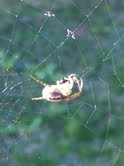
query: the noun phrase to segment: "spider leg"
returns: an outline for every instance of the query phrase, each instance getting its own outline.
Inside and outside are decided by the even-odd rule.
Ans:
[[[32,76],[30,75],[31,78],[38,83],[44,86],[45,86],[49,85],[45,83],[39,80],[38,80]]]
[[[80,78],[80,83],[79,81],[76,77],[75,80],[78,86],[79,92],[82,92],[83,85],[83,81],[81,77]]]
[[[72,78],[70,77],[72,76],[68,76],[69,82],[71,86],[71,90],[73,88],[74,82]]]
[[[73,99],[76,98],[81,95],[82,92],[78,92],[74,94],[63,99],[63,100],[68,101]]]
[[[31,100],[42,100],[46,98],[43,97],[39,97],[35,98],[31,98]]]
[[[84,79],[80,78],[80,85],[78,85],[79,91],[82,92],[83,84],[83,80]]]
[[[36,98],[31,98],[31,100],[47,100],[51,102],[59,102],[63,100],[61,99],[56,99],[58,100],[51,99],[47,99],[43,97],[38,97]]]
[[[70,96],[64,98],[63,100],[67,100],[65,101],[71,100],[80,96],[82,92],[83,85],[83,81],[81,77],[80,79],[80,83],[76,77],[75,80],[78,86],[79,92],[76,93]]]

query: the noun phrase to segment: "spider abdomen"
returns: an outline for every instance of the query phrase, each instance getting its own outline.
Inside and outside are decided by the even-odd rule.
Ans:
[[[42,94],[44,98],[53,99],[57,99],[55,100],[59,99],[62,99],[63,96],[59,89],[58,90],[55,86],[54,88],[54,84],[53,86],[47,86],[43,89]]]

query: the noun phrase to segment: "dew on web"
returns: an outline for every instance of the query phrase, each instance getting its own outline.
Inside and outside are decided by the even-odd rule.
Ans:
[[[123,26],[124,22],[123,12],[124,8],[124,1],[115,1],[99,0],[90,2],[86,1],[73,0],[53,1],[34,1],[24,0],[14,1],[10,3],[6,0],[0,1],[0,16],[1,20],[0,25],[0,115],[0,132],[1,136],[0,141],[0,165],[34,165],[56,165],[60,166],[65,165],[79,166],[86,165],[95,165],[99,166],[110,165],[124,165],[123,157],[124,151],[124,110],[123,112],[124,104],[124,78],[123,74],[124,68],[123,44],[124,36]],[[52,103],[45,100],[36,101],[32,101],[31,98],[36,97],[42,97],[42,91],[44,87],[31,79],[30,76],[31,75],[49,85],[54,85],[57,81],[62,79],[75,72],[79,80],[82,77],[84,84],[82,95],[67,102],[64,101],[56,103]],[[72,95],[78,91],[78,88],[75,83],[72,89]]]

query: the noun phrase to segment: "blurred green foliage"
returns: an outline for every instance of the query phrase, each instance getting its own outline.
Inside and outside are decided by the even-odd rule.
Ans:
[[[124,6],[113,0],[107,4],[103,1],[95,10],[95,6],[100,1],[75,1],[73,2],[64,0],[55,2],[51,1],[32,1],[2,0],[0,3],[1,8],[0,15],[0,80],[0,104],[1,108],[0,115],[0,142],[0,165],[19,166],[84,166],[89,166],[93,165],[106,166],[114,165],[119,166],[123,166],[124,162],[123,155],[124,115],[123,111],[124,105],[123,101],[124,97],[122,84],[124,80],[124,76],[123,36],[122,38],[124,22],[123,12]],[[31,101],[31,96],[41,96],[42,87],[30,79],[29,75],[32,75],[39,79],[43,80],[49,84],[53,84],[57,80],[71,73],[78,73],[81,77],[84,73],[84,92],[82,96],[70,102],[51,103],[46,101]],[[75,33],[76,40],[70,38],[62,44],[66,37],[66,29],[74,29],[78,27]],[[51,8],[56,17],[47,17],[43,14]],[[103,61],[107,57],[111,54],[111,48],[113,58]],[[92,13],[87,19],[86,16],[94,9]],[[113,43],[120,41],[118,42],[115,49]],[[114,72],[117,67],[117,73]]]

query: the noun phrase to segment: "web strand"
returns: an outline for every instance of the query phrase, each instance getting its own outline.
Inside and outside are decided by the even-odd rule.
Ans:
[[[0,127],[1,138],[0,163],[2,165],[9,164],[13,165],[20,160],[22,165],[26,164],[29,165],[37,162],[40,165],[50,165],[53,163],[58,166],[67,165],[91,165],[91,163],[97,165],[118,165],[119,159],[122,161],[121,156],[124,152],[123,147],[124,137],[123,122],[124,124],[123,101],[124,96],[122,90],[124,86],[123,75],[124,58],[123,53],[123,42],[124,38],[123,27],[123,16],[124,2],[121,0],[120,5],[116,1],[99,0],[88,3],[87,1],[61,1],[56,0],[52,1],[36,1],[20,0],[11,4],[6,1],[1,1],[0,14],[1,19],[0,28],[1,31],[0,38],[1,45],[0,50],[0,118],[1,122]],[[36,78],[38,83],[44,81],[44,86],[48,85],[56,85],[57,81],[69,76],[69,74],[77,74],[78,79],[82,78],[84,83],[82,94],[73,100],[67,102],[63,101],[56,103],[51,103],[44,100],[34,101],[30,100],[36,96],[42,97],[43,86],[34,82],[30,79],[30,75]],[[70,96],[77,92],[77,87],[75,83],[71,90]],[[89,156],[93,153],[93,157]]]

